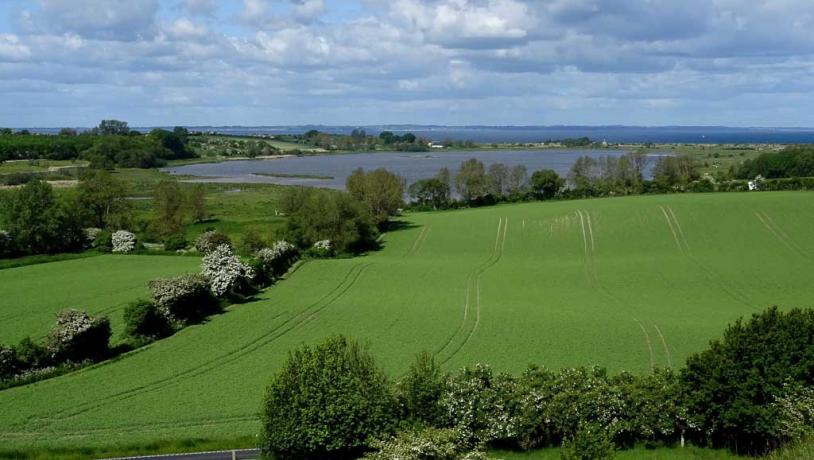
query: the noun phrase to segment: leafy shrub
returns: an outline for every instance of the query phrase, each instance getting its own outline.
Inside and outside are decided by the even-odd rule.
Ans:
[[[171,320],[183,322],[192,322],[197,321],[218,310],[218,302],[210,290],[209,282],[205,277],[195,274],[186,274],[175,277],[151,280],[148,284],[152,301],[161,315]]]
[[[404,409],[405,419],[428,426],[439,426],[443,420],[443,409],[439,403],[445,388],[446,375],[441,370],[431,353],[423,352],[418,355],[415,362],[398,385],[400,404]]]
[[[111,241],[112,245],[112,252],[119,253],[125,253],[132,252],[136,247],[136,238],[134,234],[125,230],[120,230],[113,233]]]
[[[254,276],[253,271],[249,266],[241,262],[240,258],[235,255],[227,244],[223,244],[204,256],[202,260],[202,274],[208,279],[209,283],[210,289],[216,296],[221,297],[231,292],[244,292],[248,291],[250,287],[249,282]]]
[[[20,341],[15,350],[21,369],[27,369],[47,366],[50,362],[49,355],[45,347],[35,342],[30,337],[26,337]]]
[[[11,378],[19,372],[19,362],[17,358],[16,351],[14,348],[0,344],[0,380],[3,380]]]
[[[216,230],[211,230],[203,233],[199,236],[195,243],[196,250],[202,254],[207,254],[215,250],[222,245],[228,245],[231,249],[231,241],[228,236]]]
[[[660,443],[671,444],[677,440],[680,431],[686,427],[686,412],[679,401],[679,382],[675,373],[668,369],[656,369],[653,373],[641,376],[634,376],[628,373],[623,373],[611,380],[618,387],[623,401],[623,407],[619,421],[614,428],[614,439],[618,445],[632,446],[636,443],[643,442],[652,445]]]
[[[374,446],[377,451],[366,454],[364,458],[371,460],[424,460],[428,459],[437,460],[472,460],[488,458],[485,453],[462,441],[461,433],[453,429],[428,429],[418,432],[406,431],[389,440],[376,442]]]
[[[130,336],[138,338],[158,339],[170,335],[173,330],[167,318],[152,302],[141,300],[129,304],[124,310],[125,333]]]
[[[97,234],[92,245],[96,250],[104,252],[111,252],[113,248],[112,239],[113,233],[108,230],[103,230]]]
[[[100,228],[94,227],[84,228],[83,232],[85,237],[85,247],[94,247],[97,237],[104,231]]]
[[[321,240],[314,243],[312,247],[310,252],[312,256],[319,257],[330,257],[334,254],[333,247],[330,240]]]
[[[12,253],[12,240],[11,236],[8,232],[4,230],[0,230],[0,258],[9,257]]]
[[[169,237],[164,240],[164,249],[168,251],[176,251],[186,249],[188,243],[184,236],[180,235],[174,235]]]
[[[595,424],[585,424],[580,427],[573,436],[565,441],[561,449],[561,460],[609,460],[615,458],[615,449],[605,429]]]
[[[283,240],[274,243],[271,248],[265,248],[261,249],[255,253],[256,267],[257,275],[263,282],[270,282],[284,275],[291,265],[298,258],[298,250],[295,246]]]
[[[723,339],[711,342],[707,350],[689,357],[681,376],[682,395],[687,405],[691,421],[697,428],[696,434],[702,442],[706,441],[718,446],[726,446],[741,452],[760,453],[780,443],[782,436],[778,429],[780,412],[779,407],[772,403],[776,397],[783,397],[791,387],[786,384],[814,385],[814,310],[794,309],[784,313],[773,307],[762,313],[753,315],[748,322],[739,320],[724,332]]]
[[[273,378],[268,388],[262,413],[263,425],[261,448],[263,454],[276,458],[295,459],[334,458],[354,458],[369,449],[374,439],[390,434],[395,422],[395,402],[388,379],[375,363],[371,355],[358,343],[340,336],[332,337],[313,347],[304,345],[290,353],[282,368]]]
[[[786,391],[786,395],[778,398],[775,404],[779,412],[779,430],[782,435],[790,440],[799,441],[808,438],[814,438],[814,387],[797,387],[796,389]]]
[[[111,330],[109,320],[103,316],[93,317],[84,312],[72,309],[68,309],[58,314],[56,323],[49,333],[46,340],[46,348],[56,362],[70,361],[78,362],[90,359],[96,361],[108,355],[109,351],[109,340],[111,336]]]
[[[473,368],[464,368],[449,378],[440,402],[448,425],[458,429],[468,442],[487,443],[514,438],[517,434],[514,403],[516,383],[512,377],[506,374],[494,374],[489,366],[479,364]]]

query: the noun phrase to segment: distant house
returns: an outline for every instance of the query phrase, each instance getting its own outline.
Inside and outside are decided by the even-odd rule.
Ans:
[[[439,143],[432,142],[428,144],[430,148],[439,149],[443,149],[444,147],[444,145]]]

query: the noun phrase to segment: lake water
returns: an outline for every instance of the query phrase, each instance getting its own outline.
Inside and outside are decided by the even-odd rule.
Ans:
[[[619,150],[546,150],[502,151],[455,151],[408,153],[403,152],[342,154],[303,156],[264,160],[242,160],[188,165],[162,169],[170,174],[197,176],[191,181],[200,182],[244,183],[269,183],[285,185],[301,185],[340,189],[344,189],[346,178],[357,168],[368,170],[385,168],[404,177],[409,185],[417,180],[433,177],[442,167],[447,167],[454,174],[462,162],[471,158],[477,158],[486,165],[499,162],[508,166],[525,165],[529,174],[538,169],[552,169],[564,176],[578,157],[588,155],[593,157],[608,156],[619,156],[627,152]],[[311,178],[271,177],[259,174],[328,176],[332,178]]]

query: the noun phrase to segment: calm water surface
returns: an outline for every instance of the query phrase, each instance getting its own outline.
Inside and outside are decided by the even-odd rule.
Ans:
[[[343,189],[347,177],[358,167],[367,170],[385,168],[404,177],[409,184],[421,179],[432,177],[443,167],[447,167],[454,174],[462,162],[470,158],[477,158],[486,165],[500,162],[508,166],[525,165],[529,173],[541,169],[552,169],[564,176],[578,157],[585,155],[596,157],[605,156],[619,156],[627,152],[619,150],[561,150],[547,149],[522,151],[447,151],[412,153],[401,152],[340,154],[291,157],[269,160],[242,160],[171,167],[162,169],[172,174],[197,176],[191,181],[200,182],[246,183],[269,183],[285,185],[299,185]],[[259,174],[303,175],[312,176],[330,176],[330,179],[275,177],[264,176]]]

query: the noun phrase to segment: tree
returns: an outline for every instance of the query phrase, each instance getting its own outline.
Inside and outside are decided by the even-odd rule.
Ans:
[[[489,193],[495,197],[501,197],[506,191],[508,187],[509,170],[507,166],[501,163],[495,163],[490,165],[488,169],[489,183]]]
[[[59,132],[60,137],[61,136],[68,136],[72,137],[77,135],[77,130],[73,128],[61,128]]]
[[[489,190],[489,182],[486,175],[483,163],[476,159],[472,158],[461,163],[458,174],[455,179],[456,189],[464,201],[470,202],[486,196]]]
[[[779,409],[773,402],[797,385],[810,386],[814,381],[814,310],[794,309],[784,312],[772,307],[747,321],[739,320],[727,328],[721,340],[712,341],[708,349],[689,357],[681,376],[682,394],[692,422],[697,426],[697,434],[701,439],[714,445],[728,447],[740,453],[758,454],[778,445],[783,438],[779,430]]]
[[[368,212],[362,203],[351,197],[349,193],[308,188],[290,188],[284,195],[282,201],[283,212],[288,216],[284,233],[287,239],[303,249],[309,249],[318,241],[329,240],[333,248],[340,252],[360,252],[374,245],[377,233],[376,228]]]
[[[188,190],[186,197],[186,205],[191,217],[194,222],[202,222],[209,219],[210,215],[206,205],[205,192],[205,187],[201,184],[193,184]]]
[[[450,198],[448,185],[437,178],[419,180],[410,185],[408,192],[413,202],[425,206],[430,206],[434,209],[438,209],[447,205]]]
[[[395,215],[402,206],[405,186],[403,178],[382,168],[365,173],[360,167],[352,173],[346,180],[346,188],[352,197],[363,204],[376,224],[380,226],[386,222],[390,217]]]
[[[680,155],[678,156],[662,156],[658,158],[654,167],[653,172],[655,182],[664,188],[685,185],[700,177],[693,160],[687,155]]]
[[[523,190],[526,185],[527,179],[527,169],[525,165],[515,165],[510,170],[507,183],[507,192],[511,195],[519,195]]]
[[[99,125],[97,129],[98,134],[103,136],[118,135],[128,135],[130,132],[127,122],[123,121],[115,120],[102,120]]]
[[[155,189],[153,203],[153,210],[154,216],[152,222],[153,229],[161,236],[166,237],[180,234],[183,229],[185,217],[185,200],[177,181],[161,181]]]
[[[94,317],[78,310],[68,309],[58,314],[56,323],[50,331],[46,340],[46,348],[56,362],[70,361],[79,362],[90,359],[96,361],[107,357],[109,350],[109,340],[111,336],[110,322],[107,317],[103,316]]]
[[[304,345],[290,353],[285,363],[272,379],[267,391],[262,412],[263,431],[260,446],[263,454],[276,459],[308,459],[357,458],[377,439],[392,432],[395,424],[394,399],[388,379],[365,348],[358,343],[341,336],[334,336],[315,346]]]
[[[79,210],[71,208],[68,203],[57,200],[50,185],[38,180],[34,180],[12,193],[6,205],[6,216],[7,230],[12,237],[14,248],[24,253],[33,254],[75,250],[81,248],[84,240]]]
[[[556,197],[565,185],[565,180],[560,177],[554,170],[548,169],[542,169],[534,172],[531,177],[530,187],[532,192],[537,199],[542,200],[550,199]]]
[[[118,229],[129,228],[131,219],[132,205],[127,199],[127,188],[123,181],[116,178],[106,171],[98,170],[94,170],[82,176],[77,187],[79,205],[88,215],[88,225],[92,227]]]
[[[398,385],[401,404],[405,411],[405,415],[408,420],[428,426],[439,426],[443,421],[443,411],[440,402],[444,389],[446,376],[441,370],[433,355],[427,352],[422,352],[416,356],[415,361]]]
[[[568,176],[568,180],[577,192],[584,195],[592,195],[595,191],[595,181],[598,175],[596,170],[597,168],[597,161],[593,158],[589,156],[581,156],[575,161],[570,170]]]
[[[163,315],[153,303],[143,300],[130,303],[126,306],[124,311],[125,333],[132,337],[139,338],[156,339],[165,337],[171,334],[172,330],[167,317]]]

